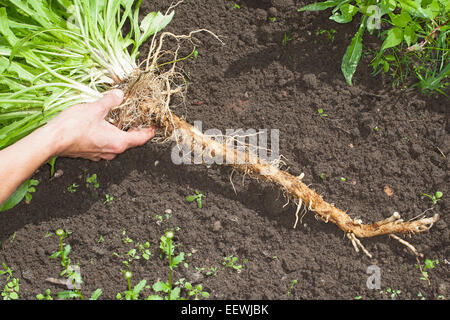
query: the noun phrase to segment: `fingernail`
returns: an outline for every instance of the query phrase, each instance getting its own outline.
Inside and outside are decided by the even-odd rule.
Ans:
[[[121,90],[119,89],[115,89],[111,91],[115,96],[116,94],[116,97],[122,100],[124,97],[124,92]]]

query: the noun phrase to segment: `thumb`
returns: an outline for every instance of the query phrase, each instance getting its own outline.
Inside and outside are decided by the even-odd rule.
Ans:
[[[122,103],[124,96],[123,90],[115,89],[111,91],[110,91],[103,96],[102,98],[92,104],[97,107],[103,118],[105,117],[112,108],[118,106]]]
[[[129,130],[128,132],[124,132],[124,136],[127,142],[128,148],[130,148],[140,146],[144,144],[155,136],[156,127],[151,127],[150,128],[134,129],[134,128]]]

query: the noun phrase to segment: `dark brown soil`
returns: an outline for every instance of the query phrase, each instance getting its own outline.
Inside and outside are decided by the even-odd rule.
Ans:
[[[280,153],[286,157],[289,171],[297,175],[305,173],[304,181],[330,202],[367,223],[387,217],[397,210],[407,220],[427,210],[426,215],[440,214],[442,219],[429,231],[407,239],[427,257],[440,262],[429,271],[430,285],[421,278],[415,257],[395,240],[385,237],[361,240],[374,258],[355,252],[350,242],[336,226],[316,220],[313,213],[308,213],[297,228],[293,230],[295,208],[292,204],[283,209],[284,201],[276,189],[234,175],[235,195],[230,180],[230,169],[220,166],[173,165],[170,156],[172,146],[149,143],[143,147],[129,151],[110,162],[95,163],[83,160],[58,159],[55,168],[64,171],[62,176],[49,181],[49,166],[44,165],[34,176],[40,183],[30,205],[23,204],[0,215],[0,261],[14,270],[14,276],[20,279],[20,299],[31,299],[48,288],[55,294],[65,288],[46,282],[49,277],[57,278],[62,269],[58,261],[48,257],[59,248],[56,236],[45,237],[47,233],[63,228],[72,232],[65,242],[72,246],[71,261],[80,265],[83,278],[82,290],[87,296],[98,287],[103,290],[102,299],[115,299],[116,294],[127,289],[121,271],[127,269],[113,252],[123,256],[138,242],[150,241],[152,257],[129,263],[134,285],[143,278],[150,284],[168,278],[167,261],[160,258],[159,239],[168,228],[176,229],[177,250],[192,254],[186,257],[187,267],[180,265],[175,272],[175,278],[201,284],[211,294],[210,299],[353,299],[359,295],[364,299],[390,299],[391,295],[379,293],[389,288],[401,291],[396,299],[419,299],[419,292],[427,299],[449,298],[449,174],[448,159],[450,150],[448,100],[423,96],[417,91],[392,90],[389,77],[372,77],[366,60],[362,61],[351,88],[347,86],[340,71],[340,60],[355,29],[356,24],[340,25],[328,20],[328,13],[299,13],[295,10],[306,2],[289,0],[239,1],[240,9],[234,8],[234,1],[191,0],[180,5],[168,30],[180,34],[204,27],[218,34],[226,42],[224,47],[208,34],[197,36],[199,57],[180,64],[190,81],[186,104],[175,111],[191,122],[201,119],[204,131],[209,128],[280,129]],[[381,289],[367,289],[367,268],[376,264],[381,270]],[[171,1],[144,1],[142,12],[167,9]],[[202,210],[185,200],[195,189],[206,195]],[[236,255],[244,266],[241,272],[222,266],[223,258]],[[97,190],[86,187],[85,178],[93,173],[97,173],[100,186]],[[422,193],[433,193],[439,189],[445,195],[435,206]],[[317,30],[331,28],[338,30],[333,43],[324,35],[316,35]],[[71,194],[66,187],[74,183],[79,185],[77,192]],[[211,267],[217,267],[217,275],[208,277],[205,273]],[[288,32],[292,40],[282,46],[283,33]],[[123,229],[135,243],[124,243]],[[289,285],[294,279],[298,281],[288,296]],[[106,194],[113,196],[113,201],[104,204]],[[169,219],[164,216],[165,209],[173,210]],[[152,290],[146,288],[141,296],[152,294]],[[320,107],[329,117],[317,114]],[[162,223],[158,223],[157,214],[162,216]]]

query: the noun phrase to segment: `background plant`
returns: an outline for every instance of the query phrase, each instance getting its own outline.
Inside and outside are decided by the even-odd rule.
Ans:
[[[4,288],[2,292],[1,293],[3,300],[17,300],[19,297],[18,293],[19,293],[20,288],[19,279],[13,277],[13,270],[10,268],[4,263],[2,263],[2,268],[4,269],[0,269],[0,276],[5,275],[6,277],[6,283]]]
[[[448,79],[450,75],[449,56],[448,58],[450,27],[448,23],[450,12],[450,2],[446,0],[331,0],[310,4],[303,7],[297,11],[319,11],[333,8],[330,19],[341,24],[352,22],[355,17],[359,17],[360,21],[358,28],[346,50],[341,63],[341,70],[348,84],[352,86],[352,79],[360,60],[363,50],[363,37],[366,31],[371,34],[376,33],[381,40],[381,45],[374,55],[371,65],[375,75],[380,72],[391,73],[393,77],[393,85],[405,85],[411,76],[417,80],[414,86],[418,87],[424,92],[437,92],[447,95],[444,91],[448,84]]]
[[[60,274],[60,276],[65,276],[70,282],[73,288],[72,290],[62,291],[58,292],[58,298],[63,299],[77,298],[82,300],[86,300],[79,287],[83,282],[81,275],[77,269],[79,269],[72,266],[71,261],[69,257],[69,253],[71,252],[71,247],[68,243],[66,246],[62,240],[66,239],[69,233],[64,231],[63,229],[58,229],[55,233],[59,240],[59,250],[49,257],[53,259],[60,257],[61,263],[64,269]],[[97,289],[91,294],[90,300],[97,300],[102,293],[102,289]]]

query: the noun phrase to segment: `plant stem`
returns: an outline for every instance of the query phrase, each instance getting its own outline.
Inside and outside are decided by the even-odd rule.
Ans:
[[[60,244],[60,248],[62,264],[67,270],[65,255],[64,257],[64,249],[63,245],[62,236],[59,237]]]
[[[168,283],[169,285],[168,296],[168,300],[171,300],[172,282],[172,274],[173,270],[172,261],[172,253],[171,251],[172,239],[169,239],[168,244],[169,262],[169,279]]]

